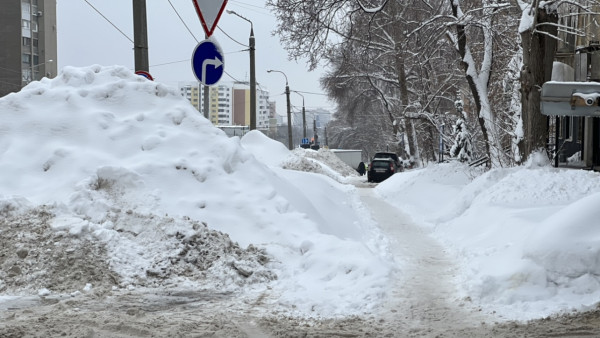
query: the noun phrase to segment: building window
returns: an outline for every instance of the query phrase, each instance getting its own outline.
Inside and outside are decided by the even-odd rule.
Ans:
[[[31,64],[31,55],[29,54],[22,54],[22,62],[26,64]]]
[[[31,46],[32,40],[32,39],[27,37],[23,37],[23,46]]]
[[[32,74],[31,69],[23,69],[22,72],[22,80],[26,82],[31,82],[32,80]]]
[[[21,7],[22,19],[29,19],[31,16],[31,7],[29,3],[27,2],[22,2]]]

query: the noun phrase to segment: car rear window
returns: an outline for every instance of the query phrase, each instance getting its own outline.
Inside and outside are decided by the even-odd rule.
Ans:
[[[389,162],[387,161],[373,161],[372,166],[375,168],[385,168],[389,167]]]
[[[395,162],[399,161],[399,159],[397,155],[392,153],[376,153],[374,157],[374,159],[381,158],[388,158],[394,160]]]

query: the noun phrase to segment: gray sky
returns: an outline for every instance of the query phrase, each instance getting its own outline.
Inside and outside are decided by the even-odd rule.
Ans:
[[[65,66],[112,65],[122,65],[134,70],[133,43],[109,23],[83,0],[57,0],[58,58],[59,69]],[[281,116],[286,114],[285,77],[279,73],[266,73],[267,69],[282,70],[287,76],[291,90],[315,93],[323,93],[318,81],[324,69],[309,72],[304,61],[288,61],[287,52],[281,47],[278,37],[271,35],[276,26],[276,18],[264,7],[264,0],[229,0],[226,9],[235,11],[253,22],[256,42],[256,77],[259,84],[270,92],[271,100],[277,101],[277,111]],[[175,86],[181,81],[195,81],[190,60],[197,42],[181,21],[167,0],[147,0],[147,12],[150,72],[156,81]],[[232,14],[223,13],[213,36],[221,46],[225,55],[225,70],[231,77],[225,73],[219,82],[229,82],[234,80],[247,81],[249,77],[249,54],[246,47],[234,42],[231,38],[247,45],[250,31],[250,23]],[[132,0],[87,0],[133,41]],[[170,0],[198,41],[204,40],[204,32],[191,0]],[[321,107],[333,111],[333,103],[323,95],[304,94],[306,109]],[[300,111],[302,106],[302,96],[291,92],[292,111]],[[221,30],[228,34],[230,39]]]

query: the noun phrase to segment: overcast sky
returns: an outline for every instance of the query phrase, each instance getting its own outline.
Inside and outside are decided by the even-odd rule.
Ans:
[[[57,0],[58,38],[58,67],[70,66],[107,65],[123,65],[134,70],[133,39],[133,27],[132,0]],[[170,0],[173,5],[194,36],[189,32],[167,0],[147,0],[147,10],[150,74],[158,81],[174,86],[183,81],[195,81],[190,60],[197,42],[204,40],[204,32],[191,0]],[[256,78],[260,86],[270,92],[271,100],[277,101],[277,112],[281,115],[286,115],[285,77],[279,73],[266,73],[269,68],[283,71],[287,76],[291,90],[313,93],[323,93],[318,78],[324,73],[322,68],[309,73],[305,61],[289,61],[286,52],[280,44],[278,36],[271,36],[276,26],[276,17],[265,8],[263,0],[229,0],[226,9],[235,11],[253,22],[256,42]],[[248,22],[232,14],[223,13],[213,36],[221,46],[225,55],[225,72],[219,83],[230,82],[236,80],[249,81],[249,55],[247,49],[250,27]],[[333,103],[324,95],[304,94],[306,109],[322,107],[333,112]],[[292,92],[291,97],[292,111],[301,111],[303,97]],[[115,28],[88,4],[93,6],[114,24]],[[245,45],[241,45],[231,39],[232,38]]]

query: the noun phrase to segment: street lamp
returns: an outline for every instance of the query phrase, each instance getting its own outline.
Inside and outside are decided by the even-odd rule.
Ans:
[[[253,29],[253,25],[252,21],[237,13],[231,10],[227,10],[226,12],[237,16],[247,21],[251,24],[251,28],[249,40],[250,67],[250,130],[256,130],[256,89],[255,64],[255,39]]]
[[[302,106],[302,110],[303,128],[303,138],[306,138],[306,123],[305,108],[305,104],[304,97],[300,92],[296,91],[293,91],[297,94],[301,96],[303,101]]]
[[[290,95],[290,91],[287,77],[285,73],[281,71],[277,70],[267,70],[268,73],[275,72],[277,72],[283,74],[286,79],[286,87],[285,91],[287,100],[287,110],[288,132],[288,146],[289,150],[293,150],[292,133],[291,114]]]
[[[51,59],[47,61],[42,63],[36,64],[32,64],[30,68],[31,74],[31,75],[30,79],[26,80],[28,84],[34,80],[36,80],[36,75],[35,77],[36,71],[37,68],[46,64],[52,63],[55,61]],[[50,72],[46,72],[45,76],[49,78],[51,75],[51,73]]]

